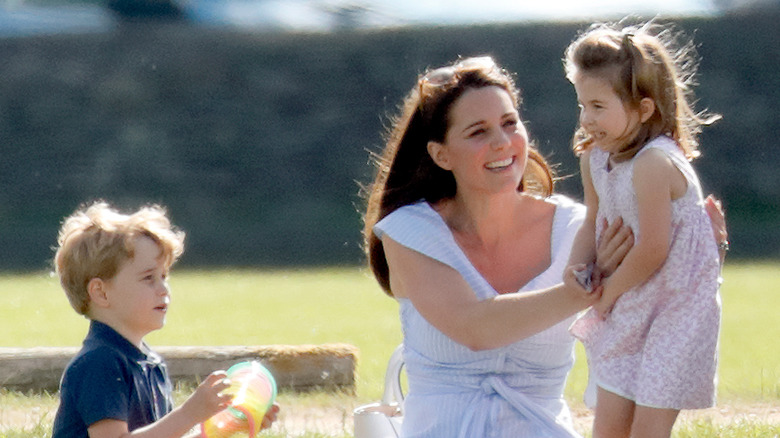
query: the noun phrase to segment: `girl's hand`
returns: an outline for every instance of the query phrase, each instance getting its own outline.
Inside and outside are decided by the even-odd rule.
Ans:
[[[611,275],[618,267],[634,244],[634,237],[633,232],[630,227],[624,225],[621,217],[610,224],[604,219],[604,230],[597,246],[596,262],[594,266],[592,277],[592,283],[594,288],[600,286],[603,279]]]
[[[221,393],[231,385],[224,370],[212,373],[202,382],[191,396],[182,404],[181,408],[195,424],[200,423],[208,419],[231,405],[233,395]]]
[[[603,299],[593,305],[593,308],[596,312],[598,316],[601,320],[605,320],[611,312],[614,305],[614,301],[606,299]]]
[[[596,312],[598,316],[601,320],[605,320],[612,310],[618,298],[612,298],[607,295],[602,293],[598,302],[593,305],[593,308]],[[603,284],[601,287],[603,288]]]

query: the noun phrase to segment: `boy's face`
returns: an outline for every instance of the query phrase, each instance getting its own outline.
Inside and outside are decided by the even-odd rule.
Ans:
[[[168,272],[160,255],[161,251],[157,243],[145,236],[135,238],[134,257],[122,263],[115,277],[104,283],[109,304],[106,310],[110,319],[109,325],[136,345],[140,345],[144,336],[152,331],[163,328],[170,298],[167,276]]]

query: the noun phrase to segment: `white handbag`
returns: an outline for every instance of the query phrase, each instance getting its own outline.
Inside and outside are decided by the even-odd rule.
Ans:
[[[353,411],[354,427],[354,438],[400,438],[401,427],[403,416],[403,404],[404,396],[401,384],[401,373],[403,366],[403,359],[402,355],[403,345],[399,345],[390,357],[385,377],[385,387],[381,402],[360,406]]]

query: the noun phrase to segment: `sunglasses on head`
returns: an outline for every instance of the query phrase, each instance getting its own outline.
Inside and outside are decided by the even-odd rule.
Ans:
[[[430,89],[455,83],[459,78],[462,73],[466,72],[487,69],[485,70],[493,69],[497,67],[493,59],[487,55],[480,57],[474,57],[466,58],[453,65],[438,68],[430,71],[421,77],[418,83],[419,87],[420,105],[422,107],[424,100],[428,97]]]

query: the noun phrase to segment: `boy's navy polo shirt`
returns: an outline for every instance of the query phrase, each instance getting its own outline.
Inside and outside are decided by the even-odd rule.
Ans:
[[[93,320],[82,348],[66,367],[60,385],[60,404],[54,421],[53,438],[88,437],[87,428],[95,422],[105,419],[114,419],[127,422],[130,431],[157,421],[172,410],[172,387],[164,361],[144,344],[145,351],[140,350],[108,325]]]

